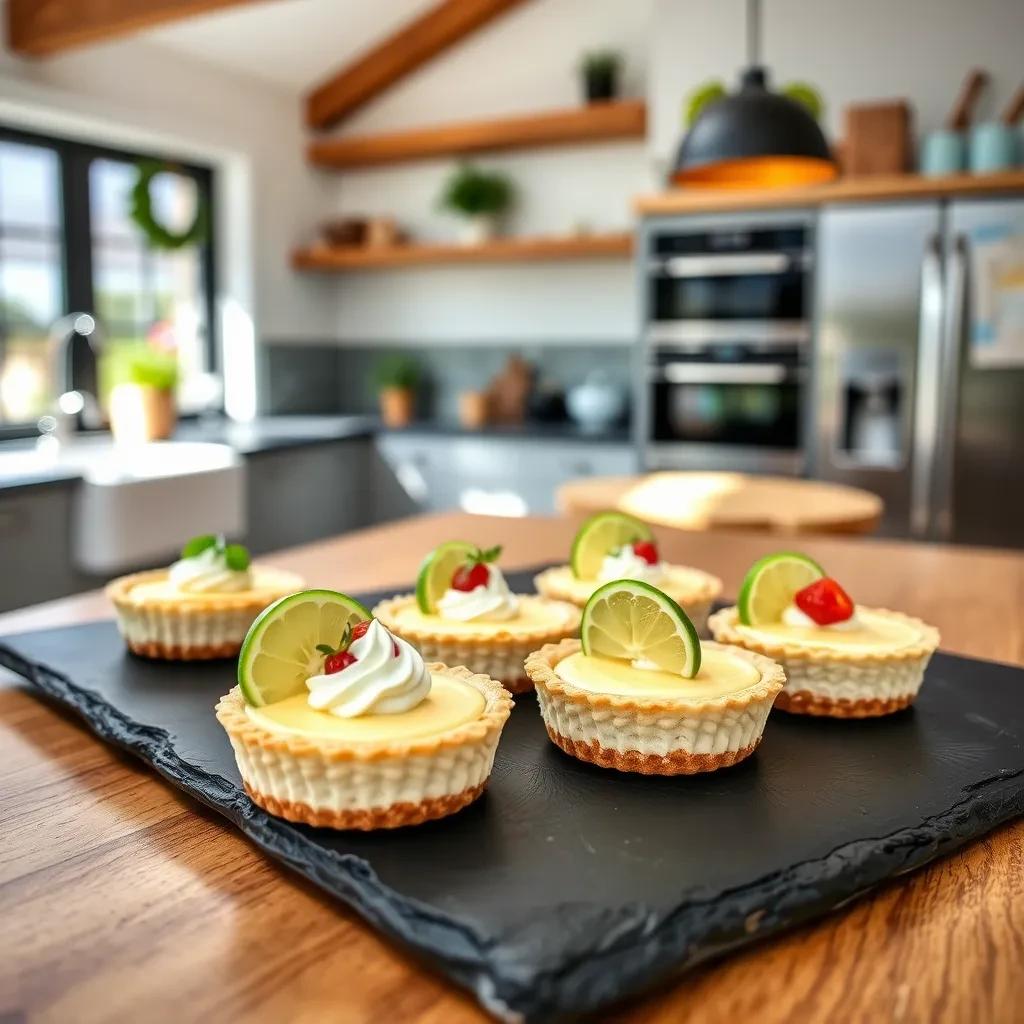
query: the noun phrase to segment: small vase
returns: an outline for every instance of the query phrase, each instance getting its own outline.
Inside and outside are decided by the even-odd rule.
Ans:
[[[497,236],[497,218],[491,214],[479,214],[469,217],[463,221],[459,233],[459,243],[466,246],[475,246],[483,244]]]
[[[584,76],[584,85],[586,100],[588,104],[612,101],[616,98],[618,91],[618,74],[616,70],[609,72],[587,72]]]
[[[138,384],[124,383],[114,387],[110,393],[109,410],[111,431],[115,441],[123,443],[136,443],[167,439],[173,434],[177,419],[173,391]]]
[[[486,392],[478,391],[465,391],[460,393],[458,401],[459,417],[460,424],[467,429],[478,429],[486,424],[488,419],[488,396]]]
[[[406,427],[412,421],[414,406],[414,394],[412,390],[404,388],[385,388],[380,391],[379,398],[382,419],[387,427]]]

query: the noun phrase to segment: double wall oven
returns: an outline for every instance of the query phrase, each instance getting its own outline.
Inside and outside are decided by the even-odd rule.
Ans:
[[[758,214],[755,219],[732,216],[647,223],[642,236],[640,266],[644,298],[642,343],[639,348],[637,430],[646,468],[704,468],[800,474],[804,470],[803,443],[811,335],[813,226],[811,213],[797,212]]]

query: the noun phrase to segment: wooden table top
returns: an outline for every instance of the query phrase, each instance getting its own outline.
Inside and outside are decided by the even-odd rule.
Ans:
[[[218,816],[169,787],[137,761],[102,744],[71,717],[31,696],[11,675],[0,680],[0,814],[4,838],[0,871],[0,1019],[90,1022],[146,1020],[460,1024],[488,1019],[470,998],[379,937],[353,914],[260,853]],[[761,1024],[826,1021],[1018,1021],[1024,1001],[1024,822],[1017,822],[827,918],[696,971],[660,993],[601,1017],[602,1021],[672,1024],[756,1019]],[[800,545],[846,584],[859,601],[898,608],[935,623],[948,650],[1024,665],[1024,554],[843,538],[813,538]],[[507,546],[502,565],[513,569],[565,557],[574,527],[560,520],[509,520],[450,514],[408,520],[280,554],[266,561],[303,573],[311,584],[358,590],[409,584],[423,551],[454,535]],[[721,574],[733,596],[748,565],[775,545],[765,534],[658,532],[665,555]],[[0,617],[0,633],[107,617],[103,596],[91,593]]]
[[[627,476],[583,478],[562,485],[557,492],[558,506],[569,515],[584,515],[615,507],[650,523],[690,530],[729,529],[762,530],[780,533],[865,533],[875,530],[885,508],[881,499],[869,491],[836,483],[731,472],[677,471]]]

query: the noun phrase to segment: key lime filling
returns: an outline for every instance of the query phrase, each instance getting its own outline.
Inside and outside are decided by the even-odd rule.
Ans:
[[[192,592],[180,588],[168,578],[164,578],[138,583],[131,587],[128,596],[132,602],[142,604],[153,601],[171,601],[185,603],[195,601],[208,603],[211,596],[217,596],[220,592],[212,590]],[[301,581],[289,574],[278,573],[270,569],[252,568],[250,572],[251,581],[247,590],[225,590],[224,594],[231,596],[264,590],[276,590],[284,592],[299,585]]]
[[[912,624],[879,612],[857,606],[855,627],[840,629],[828,629],[815,626],[798,626],[780,622],[748,626],[737,623],[734,627],[742,637],[764,644],[783,643],[815,649],[839,649],[853,653],[892,652],[913,645],[920,639],[919,632]]]
[[[760,671],[746,659],[735,654],[705,645],[702,649],[700,669],[692,679],[676,674],[633,667],[628,663],[576,653],[560,661],[555,667],[555,674],[565,682],[588,692],[643,698],[710,699],[742,691],[758,683],[761,677]]]
[[[413,709],[397,714],[370,714],[352,718],[344,718],[310,707],[307,692],[261,707],[246,705],[245,712],[254,723],[271,731],[341,741],[352,744],[410,740],[447,733],[479,718],[485,707],[485,697],[467,682],[433,673],[430,694]]]

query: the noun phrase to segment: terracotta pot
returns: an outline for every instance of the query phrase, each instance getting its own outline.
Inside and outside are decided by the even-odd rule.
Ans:
[[[462,426],[471,429],[477,429],[485,425],[488,420],[489,404],[486,392],[476,391],[466,391],[460,393],[458,401],[459,419]]]
[[[414,393],[411,389],[397,388],[385,388],[380,391],[379,395],[381,414],[385,424],[390,427],[403,427],[408,425],[413,418],[414,404]]]
[[[177,420],[173,391],[141,385],[126,383],[115,386],[110,393],[109,408],[111,432],[118,442],[142,442],[166,439],[173,434]]]

